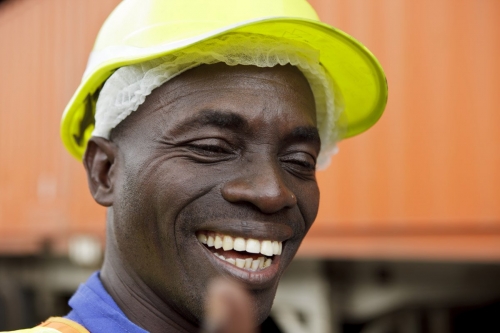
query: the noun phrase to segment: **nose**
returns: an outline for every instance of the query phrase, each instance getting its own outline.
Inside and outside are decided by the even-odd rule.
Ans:
[[[247,170],[247,172],[243,172],[223,185],[221,192],[224,199],[232,203],[245,202],[250,203],[258,208],[262,212],[268,214],[274,213],[286,208],[291,208],[297,204],[297,200],[296,196],[293,192],[286,184],[281,171],[278,166],[266,166],[262,164],[253,170]]]

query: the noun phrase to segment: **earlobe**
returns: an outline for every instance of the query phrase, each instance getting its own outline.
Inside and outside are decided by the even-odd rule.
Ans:
[[[108,207],[113,205],[114,196],[113,194],[115,178],[117,146],[113,142],[101,137],[92,137],[89,141],[83,158],[83,162],[87,175],[88,183],[90,191],[95,201],[101,205]]]

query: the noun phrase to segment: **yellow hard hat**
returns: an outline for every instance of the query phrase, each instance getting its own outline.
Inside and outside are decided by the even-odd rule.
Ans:
[[[305,43],[319,51],[321,64],[335,81],[336,95],[341,95],[345,106],[342,122],[346,128],[341,139],[356,135],[370,128],[380,117],[384,110],[387,100],[387,84],[383,70],[375,57],[362,44],[343,32],[319,21],[316,13],[305,0],[123,0],[105,22],[99,33],[81,83],[66,108],[62,117],[61,128],[62,141],[70,153],[81,160],[94,126],[95,105],[97,93],[109,76],[120,67],[142,62],[163,56],[187,47],[201,41],[229,33],[251,33],[283,38]]]

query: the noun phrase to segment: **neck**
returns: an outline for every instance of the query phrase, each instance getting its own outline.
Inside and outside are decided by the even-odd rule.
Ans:
[[[199,328],[195,325],[184,318],[167,303],[162,300],[142,281],[137,277],[132,276],[124,269],[120,266],[114,265],[108,261],[105,261],[100,275],[104,287],[130,321],[148,331],[152,333],[161,332],[198,332]]]
[[[111,223],[113,216],[112,209],[108,209],[108,214],[106,250],[105,260],[100,274],[101,280],[106,290],[131,322],[152,333],[167,332],[178,332],[185,333],[198,332],[199,328],[197,324],[187,319],[175,310],[175,305],[170,304],[158,296],[132,269],[128,269],[128,265],[122,261],[120,256],[117,250],[114,246],[115,242],[111,228]]]

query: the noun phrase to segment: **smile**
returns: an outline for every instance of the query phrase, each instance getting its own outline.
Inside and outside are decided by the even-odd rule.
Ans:
[[[255,271],[262,270],[270,267],[272,263],[272,259],[274,255],[281,255],[282,249],[282,242],[269,240],[259,240],[250,238],[246,239],[241,237],[235,237],[218,233],[206,231],[197,232],[198,241],[208,248],[216,257],[233,265],[244,270]]]

